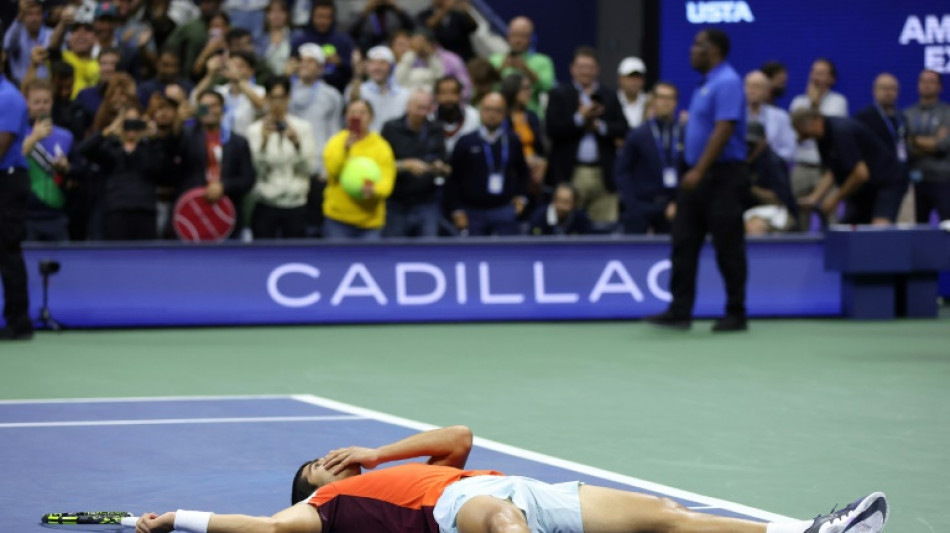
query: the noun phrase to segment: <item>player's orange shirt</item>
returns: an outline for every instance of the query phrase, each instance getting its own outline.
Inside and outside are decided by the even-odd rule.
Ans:
[[[412,463],[381,469],[328,484],[315,492],[307,502],[319,511],[324,532],[345,533],[411,533],[428,532],[437,533],[439,529],[433,517],[433,509],[446,487],[459,480],[468,477],[486,475],[500,476],[505,474],[490,470],[462,470],[451,467]]]

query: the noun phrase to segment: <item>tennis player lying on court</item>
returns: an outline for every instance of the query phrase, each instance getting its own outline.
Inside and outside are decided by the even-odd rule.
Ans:
[[[357,447],[334,450],[326,456],[303,464],[293,478],[292,506],[268,518],[181,510],[164,514],[146,513],[137,521],[136,533],[165,533],[173,530],[190,533],[437,533],[573,533],[880,533],[889,512],[884,494],[873,493],[836,512],[812,520],[763,523],[693,512],[668,499],[574,482],[550,484],[523,477],[507,476],[492,470],[463,470],[472,445],[472,432],[464,426],[455,426],[421,433],[376,449]],[[361,468],[372,469],[386,462],[429,456],[427,463],[408,463],[361,474]]]

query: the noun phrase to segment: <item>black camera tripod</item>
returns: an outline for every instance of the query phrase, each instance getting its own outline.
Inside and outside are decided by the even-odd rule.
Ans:
[[[42,277],[42,305],[40,311],[39,324],[42,328],[54,331],[63,331],[66,327],[53,318],[48,304],[49,286],[50,276],[59,272],[61,266],[59,262],[50,260],[44,260],[39,262],[39,271]]]

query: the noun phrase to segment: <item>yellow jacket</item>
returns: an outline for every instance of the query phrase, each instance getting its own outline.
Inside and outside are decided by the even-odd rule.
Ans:
[[[328,180],[324,195],[323,211],[325,216],[339,222],[365,229],[373,229],[383,227],[386,222],[385,200],[392,192],[394,186],[396,174],[395,158],[389,143],[377,133],[371,133],[357,142],[347,152],[345,144],[350,131],[344,130],[332,136],[325,146],[323,157]],[[381,170],[381,178],[375,188],[375,197],[367,200],[357,200],[345,192],[340,184],[339,178],[346,161],[351,157],[367,157],[376,161]]]

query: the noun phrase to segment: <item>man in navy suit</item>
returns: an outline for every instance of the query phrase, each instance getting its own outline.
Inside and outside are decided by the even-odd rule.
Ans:
[[[877,76],[873,85],[873,93],[874,103],[856,113],[854,118],[868,126],[871,131],[884,142],[889,153],[898,161],[902,179],[909,180],[908,165],[909,157],[907,138],[908,134],[908,128],[902,113],[897,106],[899,91],[899,84],[897,79],[889,73],[882,73]]]
[[[222,119],[224,104],[223,97],[213,90],[205,90],[198,97],[198,109],[199,123],[183,132],[178,154],[178,159],[181,193],[196,187],[205,187],[205,198],[214,203],[223,196],[228,196],[239,210],[244,196],[255,184],[255,172],[248,143],[245,138],[222,127]],[[238,216],[238,224],[233,234],[238,235],[241,229],[241,220]]]
[[[565,182],[571,183],[578,192],[579,207],[587,210],[593,223],[617,223],[619,210],[613,173],[617,147],[627,133],[627,123],[615,91],[598,84],[599,68],[595,51],[587,46],[576,50],[571,67],[572,82],[560,85],[550,92],[546,114],[547,132],[552,144],[549,165],[549,177],[553,185]]]
[[[644,234],[651,230],[655,233],[669,233],[675,216],[678,179],[683,167],[682,127],[676,122],[677,90],[671,83],[659,82],[652,91],[652,108],[654,117],[629,132],[618,158],[615,174],[618,189],[624,210],[623,221],[625,233],[634,234]]]

